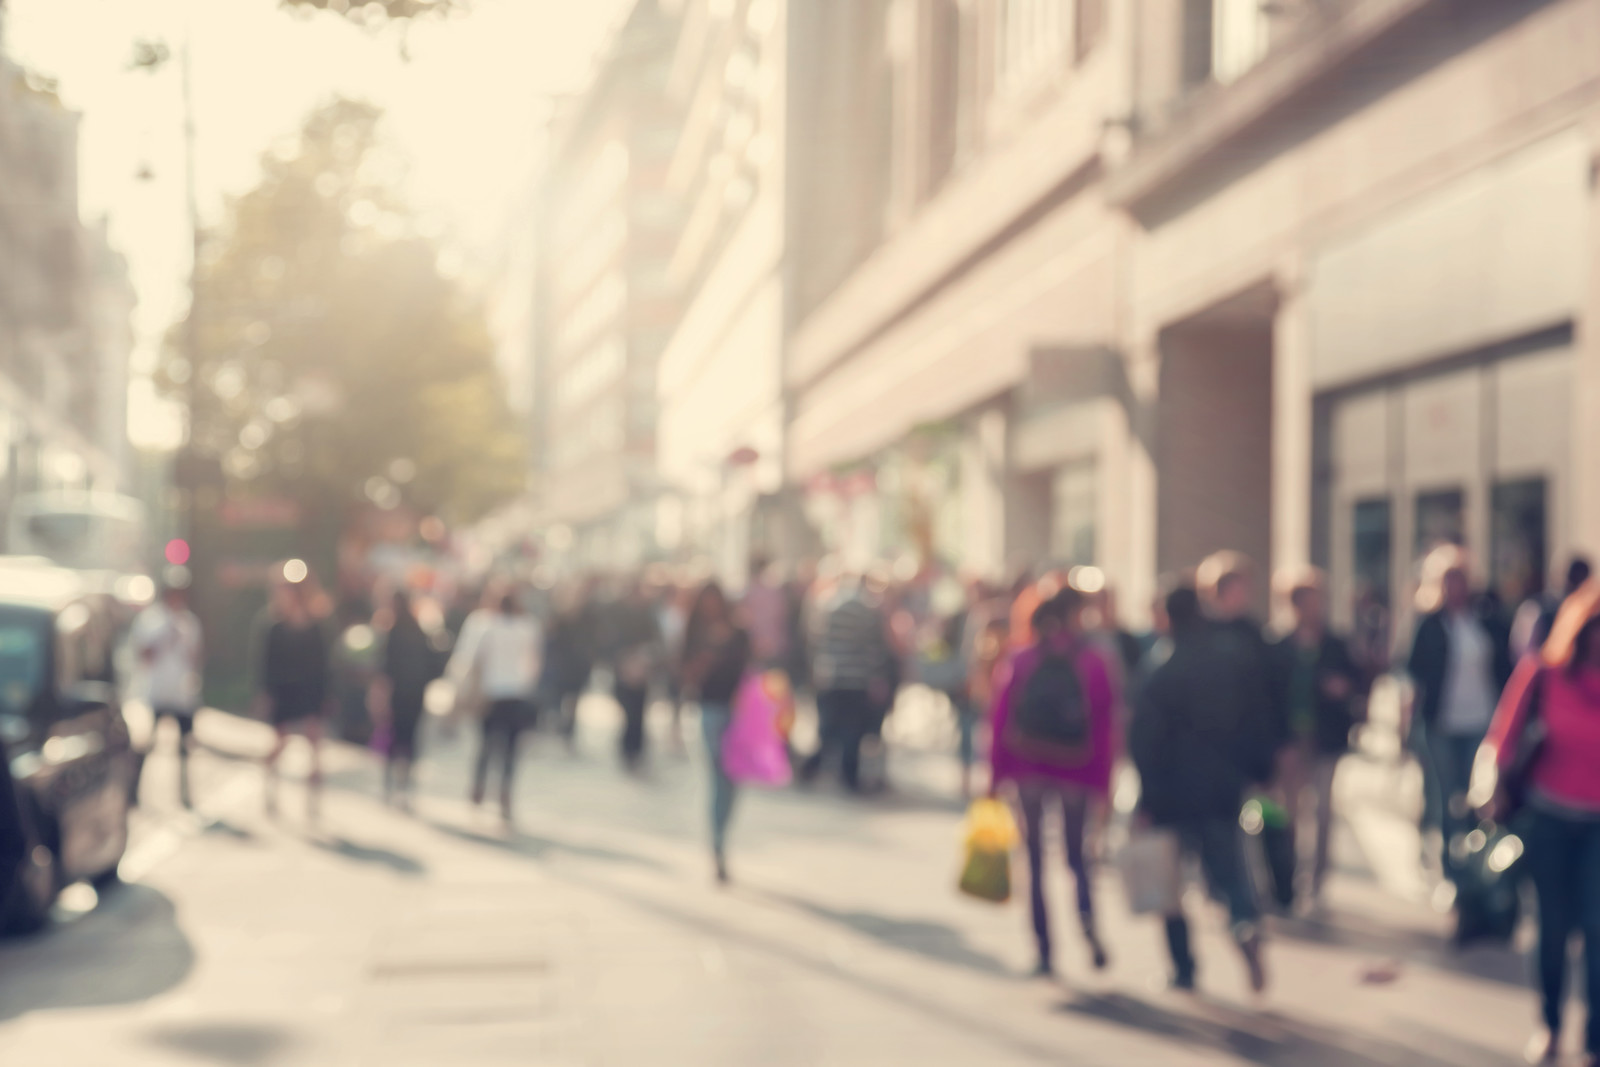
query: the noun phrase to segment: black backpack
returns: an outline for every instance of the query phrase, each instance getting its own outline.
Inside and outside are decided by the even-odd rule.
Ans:
[[[1046,652],[1024,684],[1012,710],[1006,733],[1007,744],[1015,754],[1033,762],[1067,768],[1082,767],[1092,756],[1092,729],[1087,700],[1076,668],[1076,648],[1065,654]]]

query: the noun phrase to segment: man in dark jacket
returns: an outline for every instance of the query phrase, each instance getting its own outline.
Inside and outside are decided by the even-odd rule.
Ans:
[[[1249,969],[1252,986],[1259,990],[1265,986],[1259,927],[1260,911],[1243,850],[1239,814],[1246,786],[1259,779],[1259,768],[1251,757],[1260,726],[1252,723],[1239,696],[1242,675],[1259,668],[1259,661],[1240,656],[1238,636],[1201,616],[1199,601],[1193,588],[1179,588],[1166,599],[1173,647],[1171,656],[1149,678],[1141,690],[1129,734],[1129,750],[1143,783],[1139,818],[1175,831],[1186,854],[1198,854],[1213,896],[1227,904],[1234,936]],[[1186,920],[1181,912],[1166,917],[1167,937],[1174,967],[1173,986],[1193,989],[1196,969]]]
[[[1218,654],[1236,668],[1226,674],[1225,692],[1234,704],[1242,731],[1239,758],[1254,784],[1267,784],[1275,778],[1279,753],[1289,739],[1283,683],[1277,672],[1277,664],[1263,632],[1263,625],[1251,614],[1255,595],[1254,567],[1248,556],[1225,550],[1208,557],[1197,570],[1197,581],[1207,617],[1211,620]]]
[[[1320,570],[1310,568],[1288,575],[1281,585],[1294,614],[1295,628],[1273,647],[1277,676],[1285,687],[1289,740],[1279,759],[1278,790],[1288,818],[1290,861],[1298,859],[1296,833],[1307,792],[1312,795],[1316,813],[1316,833],[1311,888],[1312,897],[1320,897],[1327,870],[1332,819],[1332,785],[1338,760],[1349,751],[1350,734],[1364,705],[1365,680],[1344,639],[1329,630],[1326,617],[1325,580]],[[1290,866],[1286,889],[1292,903],[1294,870]]]
[[[1462,549],[1448,544],[1432,552],[1424,562],[1418,607],[1425,612],[1418,623],[1406,668],[1415,686],[1413,728],[1419,733],[1432,787],[1437,793],[1443,833],[1442,868],[1453,880],[1457,874],[1449,845],[1452,838],[1470,831],[1474,821],[1464,801],[1476,752],[1486,732],[1498,700],[1512,672],[1509,626],[1494,599],[1472,592],[1469,557]]]

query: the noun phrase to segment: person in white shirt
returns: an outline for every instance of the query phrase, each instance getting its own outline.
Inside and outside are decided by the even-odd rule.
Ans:
[[[186,808],[192,805],[188,758],[191,746],[194,716],[199,704],[203,646],[199,620],[188,607],[186,588],[170,583],[164,587],[160,598],[136,617],[130,633],[130,645],[139,665],[137,694],[150,706],[158,723],[168,717],[176,723],[179,733],[178,756],[180,800]]]
[[[489,605],[473,613],[465,622],[445,675],[459,693],[474,691],[483,709],[480,743],[470,799],[476,805],[484,801],[490,764],[498,759],[500,766],[501,814],[508,826],[511,822],[514,778],[521,732],[534,723],[534,695],[539,676],[541,637],[539,623],[526,612],[516,591],[508,591],[496,597],[492,594],[484,599]]]

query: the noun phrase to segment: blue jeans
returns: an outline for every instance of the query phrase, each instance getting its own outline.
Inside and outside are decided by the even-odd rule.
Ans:
[[[1204,819],[1174,826],[1185,855],[1198,856],[1212,898],[1227,905],[1234,939],[1242,944],[1254,937],[1260,917],[1260,909],[1250,871],[1246,861],[1241,829],[1237,817]],[[1196,963],[1191,952],[1187,919],[1180,913],[1166,918],[1166,932],[1177,979],[1184,983],[1193,982]]]
[[[1542,999],[1543,1019],[1553,1034],[1560,1031],[1568,970],[1568,947],[1572,933],[1581,933],[1584,940],[1585,983],[1588,1002],[1586,1048],[1591,1054],[1600,1053],[1600,821],[1568,819],[1536,810],[1530,811],[1525,829],[1528,868],[1539,898],[1539,932],[1536,967]]]
[[[1471,831],[1477,824],[1475,816],[1467,807],[1465,796],[1469,786],[1473,764],[1482,739],[1481,735],[1451,735],[1430,727],[1427,733],[1427,747],[1442,806],[1440,811],[1443,836],[1442,870],[1453,882],[1458,875],[1457,866],[1451,857],[1450,843],[1453,838]]]
[[[737,787],[724,770],[722,751],[724,737],[731,723],[732,715],[731,707],[727,704],[703,703],[700,711],[702,734],[706,746],[711,788],[711,803],[710,810],[713,853],[719,857],[724,855],[727,831],[737,794]]]

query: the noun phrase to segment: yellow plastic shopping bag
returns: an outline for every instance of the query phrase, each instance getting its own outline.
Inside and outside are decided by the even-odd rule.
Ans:
[[[1018,840],[1018,830],[1010,809],[1005,803],[992,799],[980,799],[970,806],[964,829],[965,857],[959,882],[960,891],[975,898],[997,903],[1008,902],[1011,893],[1010,855]]]

